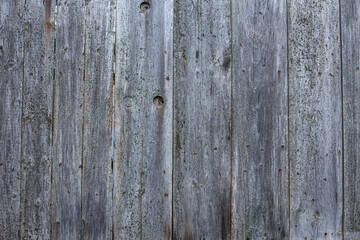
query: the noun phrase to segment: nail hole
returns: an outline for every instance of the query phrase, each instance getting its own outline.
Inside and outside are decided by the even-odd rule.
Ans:
[[[150,3],[146,2],[144,2],[140,4],[140,10],[144,13],[148,13],[150,10]]]
[[[164,101],[162,97],[160,96],[156,96],[155,98],[154,96],[153,103],[154,104],[156,108],[160,108],[163,107],[164,103]]]

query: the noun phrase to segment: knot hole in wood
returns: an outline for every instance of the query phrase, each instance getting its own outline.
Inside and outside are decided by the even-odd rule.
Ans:
[[[143,2],[140,4],[140,8],[141,12],[146,13],[148,13],[150,10],[150,3],[146,2]]]
[[[154,96],[153,103],[156,108],[162,108],[164,104],[164,101],[162,97],[160,96],[156,96],[155,98]]]

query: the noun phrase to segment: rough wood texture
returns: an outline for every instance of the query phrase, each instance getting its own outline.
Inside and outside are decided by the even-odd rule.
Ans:
[[[148,1],[149,7],[145,3],[141,6],[142,1],[133,1],[117,0],[116,68],[115,105],[114,185],[114,239],[171,239],[172,225],[172,210],[171,206],[172,194],[172,118],[173,106],[172,102],[173,84],[173,52],[172,47],[173,1]],[[160,100],[157,96],[163,97],[163,104]]]
[[[290,190],[291,194],[290,219],[291,223],[290,230],[292,239],[322,239],[326,237],[331,239],[342,238],[342,201],[343,197],[342,180],[342,129],[340,49],[339,1],[335,0],[320,1],[316,0],[305,1],[301,0],[290,0],[289,5],[289,95],[290,150],[289,154],[291,163]]]
[[[20,160],[21,138],[22,95],[23,65],[23,22],[24,10],[22,1],[6,1],[0,3],[0,197],[0,239],[17,239],[20,226],[19,221],[20,213]]]
[[[54,34],[52,21],[54,14],[54,1],[48,0],[43,1],[25,1],[24,26],[24,32],[23,99],[22,126],[21,163],[21,204],[20,208],[21,228],[20,235],[22,239],[50,239],[50,208],[51,186],[51,147],[52,115],[53,93],[53,68],[54,46]]]
[[[360,89],[360,36],[360,1],[341,1],[342,56],[343,83],[344,139],[344,217],[344,229],[345,239],[360,239],[360,150],[359,146],[360,140],[360,97],[359,93]]]
[[[78,239],[80,235],[81,221],[81,190],[82,156],[82,137],[84,93],[84,35],[85,13],[85,1],[71,0],[66,1],[58,1],[56,23],[55,81],[53,139],[53,152],[52,209],[52,239]]]
[[[232,35],[233,41],[232,49],[233,69],[233,152],[233,187],[232,191],[233,205],[232,235],[233,239],[289,239],[289,209],[287,136],[288,131],[287,74],[287,52],[286,1],[270,1],[264,0],[258,1],[249,0],[245,1],[233,1],[232,9],[233,23]]]
[[[17,0],[0,3],[0,239],[283,239],[360,239],[360,134],[360,81],[360,3],[356,0],[255,0],[114,0],[110,1],[96,0]],[[59,12],[55,17],[55,4]]]
[[[174,90],[174,197],[173,205],[174,217],[174,231],[173,239],[231,239],[231,200],[230,196],[231,186],[231,32],[231,16],[230,1],[222,1],[212,0],[206,1],[176,0],[174,8],[175,19],[174,26],[174,69],[175,73]]]
[[[84,104],[83,141],[83,156],[82,215],[82,239],[111,239],[111,177],[112,143],[112,71],[114,36],[113,28],[114,26],[114,10],[115,4],[113,1],[91,0],[93,1],[86,1],[85,60]]]

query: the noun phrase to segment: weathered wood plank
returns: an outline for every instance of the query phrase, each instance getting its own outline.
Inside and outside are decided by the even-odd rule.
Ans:
[[[257,1],[250,0],[242,1],[234,0],[232,6],[233,26],[232,30],[233,86],[233,130],[232,137],[233,141],[232,196],[233,209],[232,228],[232,239],[289,239],[289,209],[287,135],[288,135],[287,70],[287,22],[286,0],[270,1],[265,0]]]
[[[52,239],[79,239],[81,229],[81,195],[82,167],[82,137],[84,93],[84,43],[85,5],[85,1],[69,0],[67,1],[58,1],[56,23],[56,42],[55,81],[53,143],[53,173],[52,196],[53,205],[52,210]]]
[[[54,16],[54,9],[55,1],[47,0],[43,1],[25,1],[24,26],[24,61],[23,102],[22,125],[21,164],[21,239],[50,239],[50,208],[51,186],[51,146],[53,91],[53,79],[54,35],[52,20]]]
[[[360,23],[360,1],[341,1],[342,56],[343,72],[343,88],[344,144],[344,222],[344,229],[345,239],[360,239],[360,150],[359,146],[360,140],[360,97],[359,93],[360,89],[360,31],[359,27]]]
[[[172,121],[173,106],[172,102],[173,84],[173,42],[172,38],[173,14],[173,1],[149,1],[140,6],[143,1],[135,1],[117,0],[116,72],[115,97],[114,190],[114,239],[171,239],[172,225]],[[163,104],[160,100],[157,96],[163,97]]]
[[[206,1],[176,0],[174,12],[175,16],[174,31],[174,63],[175,68],[174,87],[174,199],[174,235],[173,239],[230,239],[231,234],[231,125],[231,0],[223,1],[212,0]]]
[[[289,154],[291,163],[290,182],[291,201],[290,216],[291,223],[290,230],[292,239],[322,239],[326,237],[331,239],[342,238],[342,200],[343,196],[342,181],[342,117],[340,45],[339,1],[333,0],[318,1],[290,0],[289,5],[289,95],[290,150]]]
[[[85,58],[84,107],[83,159],[82,214],[82,239],[111,239],[111,171],[112,149],[112,70],[113,55],[114,35],[113,29],[114,25],[114,12],[115,4],[113,1],[91,0],[93,1],[86,1]]]
[[[23,24],[24,6],[22,1],[5,1],[0,4],[0,177],[0,239],[14,239],[18,238],[20,214],[20,160],[21,138],[22,95],[23,67]]]

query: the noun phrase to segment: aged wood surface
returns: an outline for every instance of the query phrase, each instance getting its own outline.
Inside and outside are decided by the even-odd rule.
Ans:
[[[85,44],[84,98],[83,147],[83,161],[82,165],[83,171],[82,196],[82,239],[111,239],[111,171],[112,149],[112,68],[114,36],[113,28],[115,3],[111,1],[92,0],[94,1],[86,1]]]
[[[53,91],[53,76],[54,40],[53,21],[55,1],[46,0],[44,1],[25,1],[24,24],[24,38],[23,87],[22,91],[23,99],[22,120],[21,124],[22,128],[21,159],[21,187],[20,192],[21,198],[20,209],[21,211],[20,216],[21,220],[20,233],[21,239],[50,239],[50,208],[51,186],[51,147]]]
[[[171,239],[172,213],[171,203],[172,199],[172,117],[173,107],[172,103],[173,83],[172,26],[173,18],[172,13],[173,1],[150,1],[142,4],[142,1],[133,1],[117,0],[117,6],[115,103],[114,174],[114,200],[113,205],[114,239]]]
[[[232,9],[233,23],[232,35],[233,83],[233,135],[233,168],[232,172],[233,182],[232,187],[233,211],[232,230],[234,239],[289,239],[289,206],[287,137],[288,133],[287,72],[287,42],[286,1],[256,1],[249,0],[245,1],[233,1]]]
[[[345,239],[360,239],[360,150],[359,146],[360,140],[360,97],[359,93],[360,87],[360,49],[360,31],[359,27],[360,23],[360,1],[341,1],[341,21],[342,55],[343,89],[344,142],[344,229]]]
[[[174,223],[173,239],[231,239],[231,200],[230,196],[231,184],[231,17],[230,1],[220,1],[212,0],[206,1],[176,0],[174,8],[174,137],[174,188],[174,199],[173,203]]]
[[[85,1],[70,0],[66,1],[58,1],[57,8],[56,22],[55,73],[53,140],[53,152],[52,197],[52,239],[78,239],[80,235],[81,225],[81,191],[82,169],[82,149],[84,101],[84,47]]]
[[[326,237],[332,239],[341,238],[342,232],[342,201],[343,197],[342,182],[342,125],[340,43],[339,4],[337,0],[316,1],[290,0],[289,5],[289,103],[290,148],[289,155],[291,164],[290,179],[291,194],[290,219],[291,223],[290,230],[292,239],[322,239]]]
[[[0,239],[273,239],[360,239],[360,187],[359,133],[360,5],[359,1],[317,0],[240,0],[134,0],[101,1],[97,0],[48,0],[30,1],[1,1],[0,13]]]
[[[24,9],[22,1],[5,1],[0,4],[0,197],[0,239],[17,239],[20,226],[19,221],[20,219],[20,160],[21,138],[22,95],[23,73],[23,23]]]

